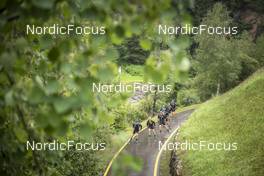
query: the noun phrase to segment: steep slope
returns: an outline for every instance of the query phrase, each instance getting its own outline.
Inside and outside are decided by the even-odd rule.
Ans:
[[[199,109],[192,114],[189,119],[180,129],[180,141],[183,142],[187,141],[192,144],[196,142],[205,141],[206,146],[211,143],[209,147],[214,148],[213,144],[220,143],[225,143],[225,150],[215,150],[204,149],[195,151],[193,150],[187,150],[178,152],[179,156],[182,160],[183,170],[182,168],[183,175],[202,176],[230,175],[234,176],[238,175],[255,176],[264,176],[264,70],[262,69],[256,73],[240,85],[234,89],[221,96],[215,98],[205,103],[199,107]],[[229,147],[229,144],[233,144],[237,147]]]

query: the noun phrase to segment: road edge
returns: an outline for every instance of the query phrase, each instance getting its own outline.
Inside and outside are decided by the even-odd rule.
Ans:
[[[113,162],[122,151],[128,144],[130,141],[130,140],[129,138],[126,142],[115,154],[108,164],[106,169],[103,175],[103,176],[107,176],[111,167]],[[145,127],[143,128],[138,132],[140,133],[146,129],[148,127]]]
[[[158,154],[157,155],[155,162],[153,176],[158,176],[158,172],[159,164],[160,157],[164,149],[167,144],[175,134],[178,131],[179,127],[177,127],[170,135],[166,140],[164,144],[163,144],[161,149],[160,149]]]
[[[118,150],[108,164],[105,171],[104,172],[103,176],[107,176],[111,167],[113,163],[113,162],[122,151],[129,143],[130,139],[128,139],[124,145]],[[190,109],[189,108],[187,109],[181,110],[178,112],[174,112],[176,113],[172,115],[175,117],[173,118],[177,117],[174,115],[177,113],[181,113],[191,110],[196,109],[195,107],[190,107]],[[140,133],[146,129],[148,127],[145,127],[141,129],[139,133]],[[175,134],[173,133],[179,129],[177,127],[176,130],[172,133],[170,134],[174,134],[172,136]],[[156,175],[155,174],[155,169],[154,171],[154,176],[158,176]],[[155,165],[154,170],[156,166],[156,162]],[[170,135],[168,139],[171,137]],[[159,152],[163,150],[163,149],[159,151]],[[162,148],[164,146],[163,144]],[[197,106],[196,104],[195,106]],[[156,159],[157,161],[157,158]]]

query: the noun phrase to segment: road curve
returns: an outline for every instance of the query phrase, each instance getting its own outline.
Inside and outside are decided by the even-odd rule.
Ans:
[[[170,133],[164,130],[160,133],[158,129],[156,129],[158,136],[154,141],[154,137],[148,137],[148,130],[146,129],[142,131],[139,135],[139,139],[137,143],[133,142],[131,142],[123,149],[125,150],[132,155],[141,158],[143,161],[143,168],[141,172],[137,173],[132,171],[128,171],[128,176],[153,176],[154,174],[154,169],[157,156],[159,152],[159,144],[160,140],[163,144],[170,135],[173,132],[183,123],[194,110],[188,110],[183,112],[177,113],[173,118],[172,116],[170,124],[172,129]],[[109,172],[106,176],[111,176],[111,168]],[[157,175],[159,175],[159,172],[157,172]]]

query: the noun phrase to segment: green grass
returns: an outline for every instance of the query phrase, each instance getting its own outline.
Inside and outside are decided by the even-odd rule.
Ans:
[[[172,151],[168,150],[164,150],[162,154],[160,160],[159,171],[160,169],[159,174],[161,176],[168,176],[170,175],[169,170],[170,172],[170,165],[169,167],[170,162],[171,154]],[[184,107],[181,107],[176,111],[177,113],[185,111],[192,109],[196,109],[197,110],[199,108],[200,104],[196,104],[188,106]],[[175,136],[168,142],[172,142],[172,143],[176,142],[175,140]]]
[[[118,76],[118,78],[122,83],[126,83],[139,82],[144,82],[143,78],[144,70],[144,66],[142,65],[136,65],[130,64],[132,65],[122,65],[122,71],[120,79]]]
[[[224,176],[264,176],[264,70],[260,70],[239,86],[223,95],[215,98],[203,104],[192,114],[187,122],[180,128],[180,140],[183,141],[198,142],[202,140],[214,143],[218,142],[225,143],[237,143],[237,150],[233,150],[227,151],[223,150],[217,151],[202,150],[198,151],[191,150],[180,152],[179,156],[183,161],[183,175],[188,176],[215,176],[219,175]]]
[[[120,82],[121,81],[123,83],[139,82],[143,82],[143,76],[132,75],[128,73],[124,72],[121,74]]]
[[[170,166],[171,151],[167,150],[165,152],[164,150],[160,158],[159,171],[159,176],[170,176],[170,168],[169,164]],[[169,141],[172,142],[174,141]]]

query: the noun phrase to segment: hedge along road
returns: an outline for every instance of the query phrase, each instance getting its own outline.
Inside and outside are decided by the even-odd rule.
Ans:
[[[139,173],[131,171],[127,171],[127,175],[130,176],[158,176],[159,174],[159,159],[162,152],[162,150],[160,150],[159,143],[161,141],[163,145],[173,134],[171,133],[175,133],[179,127],[189,116],[194,110],[192,109],[193,110],[189,110],[182,112],[177,113],[173,118],[172,116],[171,120],[170,125],[172,129],[169,133],[164,129],[163,129],[161,134],[158,129],[158,123],[156,126],[157,137],[155,141],[152,135],[150,138],[148,135],[148,131],[147,129],[143,129],[140,133],[139,135],[139,139],[137,143],[133,142],[134,141],[125,143],[121,149],[117,152],[113,159],[109,164],[104,175],[105,176],[111,176],[111,166],[114,161],[118,155],[122,150],[126,150],[130,155],[136,156],[142,159],[143,163],[143,169]],[[117,163],[121,165],[123,164],[121,163]]]

